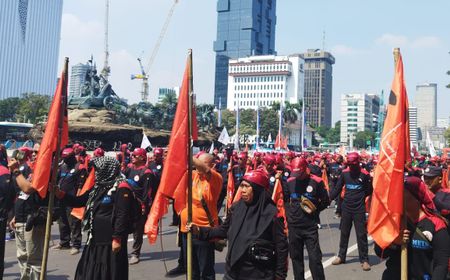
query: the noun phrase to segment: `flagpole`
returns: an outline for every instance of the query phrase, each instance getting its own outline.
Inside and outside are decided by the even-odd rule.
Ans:
[[[236,126],[235,131],[236,129],[235,136],[235,148],[238,152],[240,150],[239,148],[240,144],[239,137],[239,124],[240,120],[239,106],[239,97],[237,100],[237,104],[236,121]]]
[[[407,247],[407,243],[406,243],[402,241],[401,250],[401,280],[407,280],[408,278],[408,264]],[[406,202],[403,195],[403,216],[401,229],[400,235],[403,236],[403,230],[406,229],[407,221],[407,217],[405,213],[406,203]],[[399,58],[400,52],[400,48],[394,48],[393,55],[394,55],[395,69],[397,69],[396,65],[397,65]]]
[[[300,145],[301,147],[301,151],[303,152],[305,147],[304,146],[305,128],[306,128],[305,115],[305,98],[303,98],[302,103],[302,123],[301,138],[300,142],[301,141]]]
[[[222,123],[221,107],[221,97],[219,97],[218,114],[218,127],[220,127]]]
[[[62,86],[62,94],[60,110],[60,117],[58,121],[58,131],[56,148],[53,160],[52,165],[51,175],[49,185],[49,191],[48,195],[49,197],[47,215],[45,233],[44,246],[43,253],[43,257],[41,265],[41,269],[40,280],[46,279],[48,256],[50,236],[51,236],[51,229],[53,212],[55,187],[57,186],[57,174],[60,157],[60,148],[62,140],[62,136],[63,124],[67,100],[67,96],[68,68],[69,59],[67,56],[65,59],[63,75],[62,79],[63,79],[64,83]]]
[[[192,173],[193,159],[192,150],[193,142],[192,135],[193,131],[192,122],[192,118],[195,116],[192,116],[193,102],[193,72],[192,53],[192,49],[188,49],[189,69],[189,79],[188,110],[188,131],[189,129],[188,137],[188,168],[188,202],[187,209],[188,211],[187,222],[189,225],[192,221],[192,211],[193,213],[192,204]],[[192,280],[192,234],[189,230],[187,236],[187,280]]]
[[[257,114],[256,131],[256,146],[255,144],[256,149],[259,149],[260,135],[260,111],[259,100],[259,96],[258,94],[257,103]]]

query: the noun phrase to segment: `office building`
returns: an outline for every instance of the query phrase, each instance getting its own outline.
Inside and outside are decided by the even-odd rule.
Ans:
[[[276,0],[217,0],[217,37],[214,43],[214,50],[216,53],[215,76],[214,101],[215,106],[218,107],[220,99],[224,108],[227,108],[228,72],[228,65],[229,59],[235,59],[248,56],[276,54],[275,47],[276,4]]]
[[[349,143],[350,137],[356,136],[357,132],[364,131],[373,131],[373,104],[374,98],[366,94],[346,94],[341,96],[341,132],[340,139],[341,143]],[[379,107],[379,100],[378,102],[378,109]]]
[[[411,144],[417,148],[419,143],[418,140],[420,139],[417,125],[417,108],[415,107],[409,107],[409,124],[410,136],[410,140]]]
[[[377,94],[368,94],[368,96],[371,100],[372,108],[372,131],[377,132],[378,130],[379,122],[379,118],[381,102],[380,96]]]
[[[80,96],[85,82],[87,73],[90,69],[91,65],[79,63],[73,66],[72,65],[69,84],[69,97],[75,97]]]
[[[303,55],[305,62],[305,97],[306,115],[307,123],[317,127],[319,126],[323,126],[332,127],[332,66],[335,62],[335,58],[327,51],[310,49]]]
[[[436,127],[437,121],[437,84],[433,83],[427,83],[427,84],[416,85],[416,91],[414,101],[414,106],[417,107],[417,123],[418,127],[421,131],[421,135],[426,135],[427,129],[430,127]]]
[[[158,103],[160,103],[164,98],[167,94],[174,94],[177,98],[179,97],[180,89],[179,87],[175,87],[171,88],[159,88],[158,95]]]
[[[62,14],[63,0],[41,0],[37,1],[23,0],[0,0],[0,99],[12,97],[20,97],[22,93],[31,92],[42,94],[53,94],[56,87],[58,75],[57,71],[59,63],[64,63],[58,61]]]
[[[228,80],[228,98],[227,109],[234,110],[239,106],[240,109],[256,109],[258,106],[263,107],[269,107],[275,102],[280,103],[287,101],[291,103],[297,103],[303,97],[304,77],[304,61],[300,54],[285,56],[253,56],[245,58],[241,58],[229,61]]]

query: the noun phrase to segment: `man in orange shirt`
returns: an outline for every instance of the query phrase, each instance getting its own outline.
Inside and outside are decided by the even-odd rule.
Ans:
[[[214,158],[211,154],[205,153],[194,159],[193,162],[196,169],[192,175],[193,184],[192,182],[193,206],[192,223],[202,227],[208,227],[213,226],[218,224],[217,203],[222,187],[222,178],[220,174],[213,169],[214,165]],[[214,243],[206,241],[201,241],[197,239],[193,239],[192,257],[193,273],[193,279],[198,279],[211,280],[215,279],[215,273],[214,266],[215,262]],[[186,252],[187,238],[187,232],[186,228],[187,220],[187,207],[181,211],[181,220],[182,244],[184,252]],[[209,221],[212,220],[213,225]]]

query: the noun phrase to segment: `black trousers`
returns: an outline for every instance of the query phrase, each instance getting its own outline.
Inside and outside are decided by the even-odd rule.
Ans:
[[[136,227],[133,233],[133,237],[134,241],[132,247],[131,255],[135,256],[139,258],[141,252],[142,244],[143,246],[143,241],[144,229],[147,217],[147,210],[139,219],[136,225]]]
[[[305,228],[293,226],[289,226],[289,251],[293,266],[294,280],[304,280],[304,247],[306,247],[308,254],[310,271],[314,280],[324,280],[325,278],[322,262],[322,253],[320,247],[317,225],[309,228]]]
[[[4,218],[0,218],[0,279],[3,279],[4,269],[4,265],[5,245],[5,237],[6,231],[7,219],[6,217]]]
[[[193,238],[192,246],[192,280],[215,280],[215,271],[214,267],[215,263],[214,243],[206,241],[201,241],[197,239]],[[182,232],[182,244],[185,257],[186,256],[187,248],[187,234]],[[187,269],[187,264],[185,266]]]
[[[60,234],[60,245],[64,247],[68,247],[81,248],[82,237],[81,230],[81,220],[76,218],[71,215],[72,208],[63,206],[61,208],[61,216],[58,221]]]
[[[338,257],[345,262],[347,251],[349,238],[352,226],[352,222],[354,224],[356,233],[358,249],[360,263],[368,261],[368,245],[367,230],[365,222],[366,218],[364,213],[350,213],[344,210],[343,209],[341,216],[340,230],[341,232],[339,250]]]

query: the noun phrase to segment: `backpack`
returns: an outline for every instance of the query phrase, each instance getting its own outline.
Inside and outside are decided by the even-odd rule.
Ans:
[[[126,188],[130,190],[132,195],[131,202],[131,207],[130,207],[128,216],[129,218],[128,222],[129,221],[126,232],[129,234],[133,233],[136,229],[137,228],[143,214],[142,204],[131,187],[127,182],[126,180],[119,185],[119,188]]]

